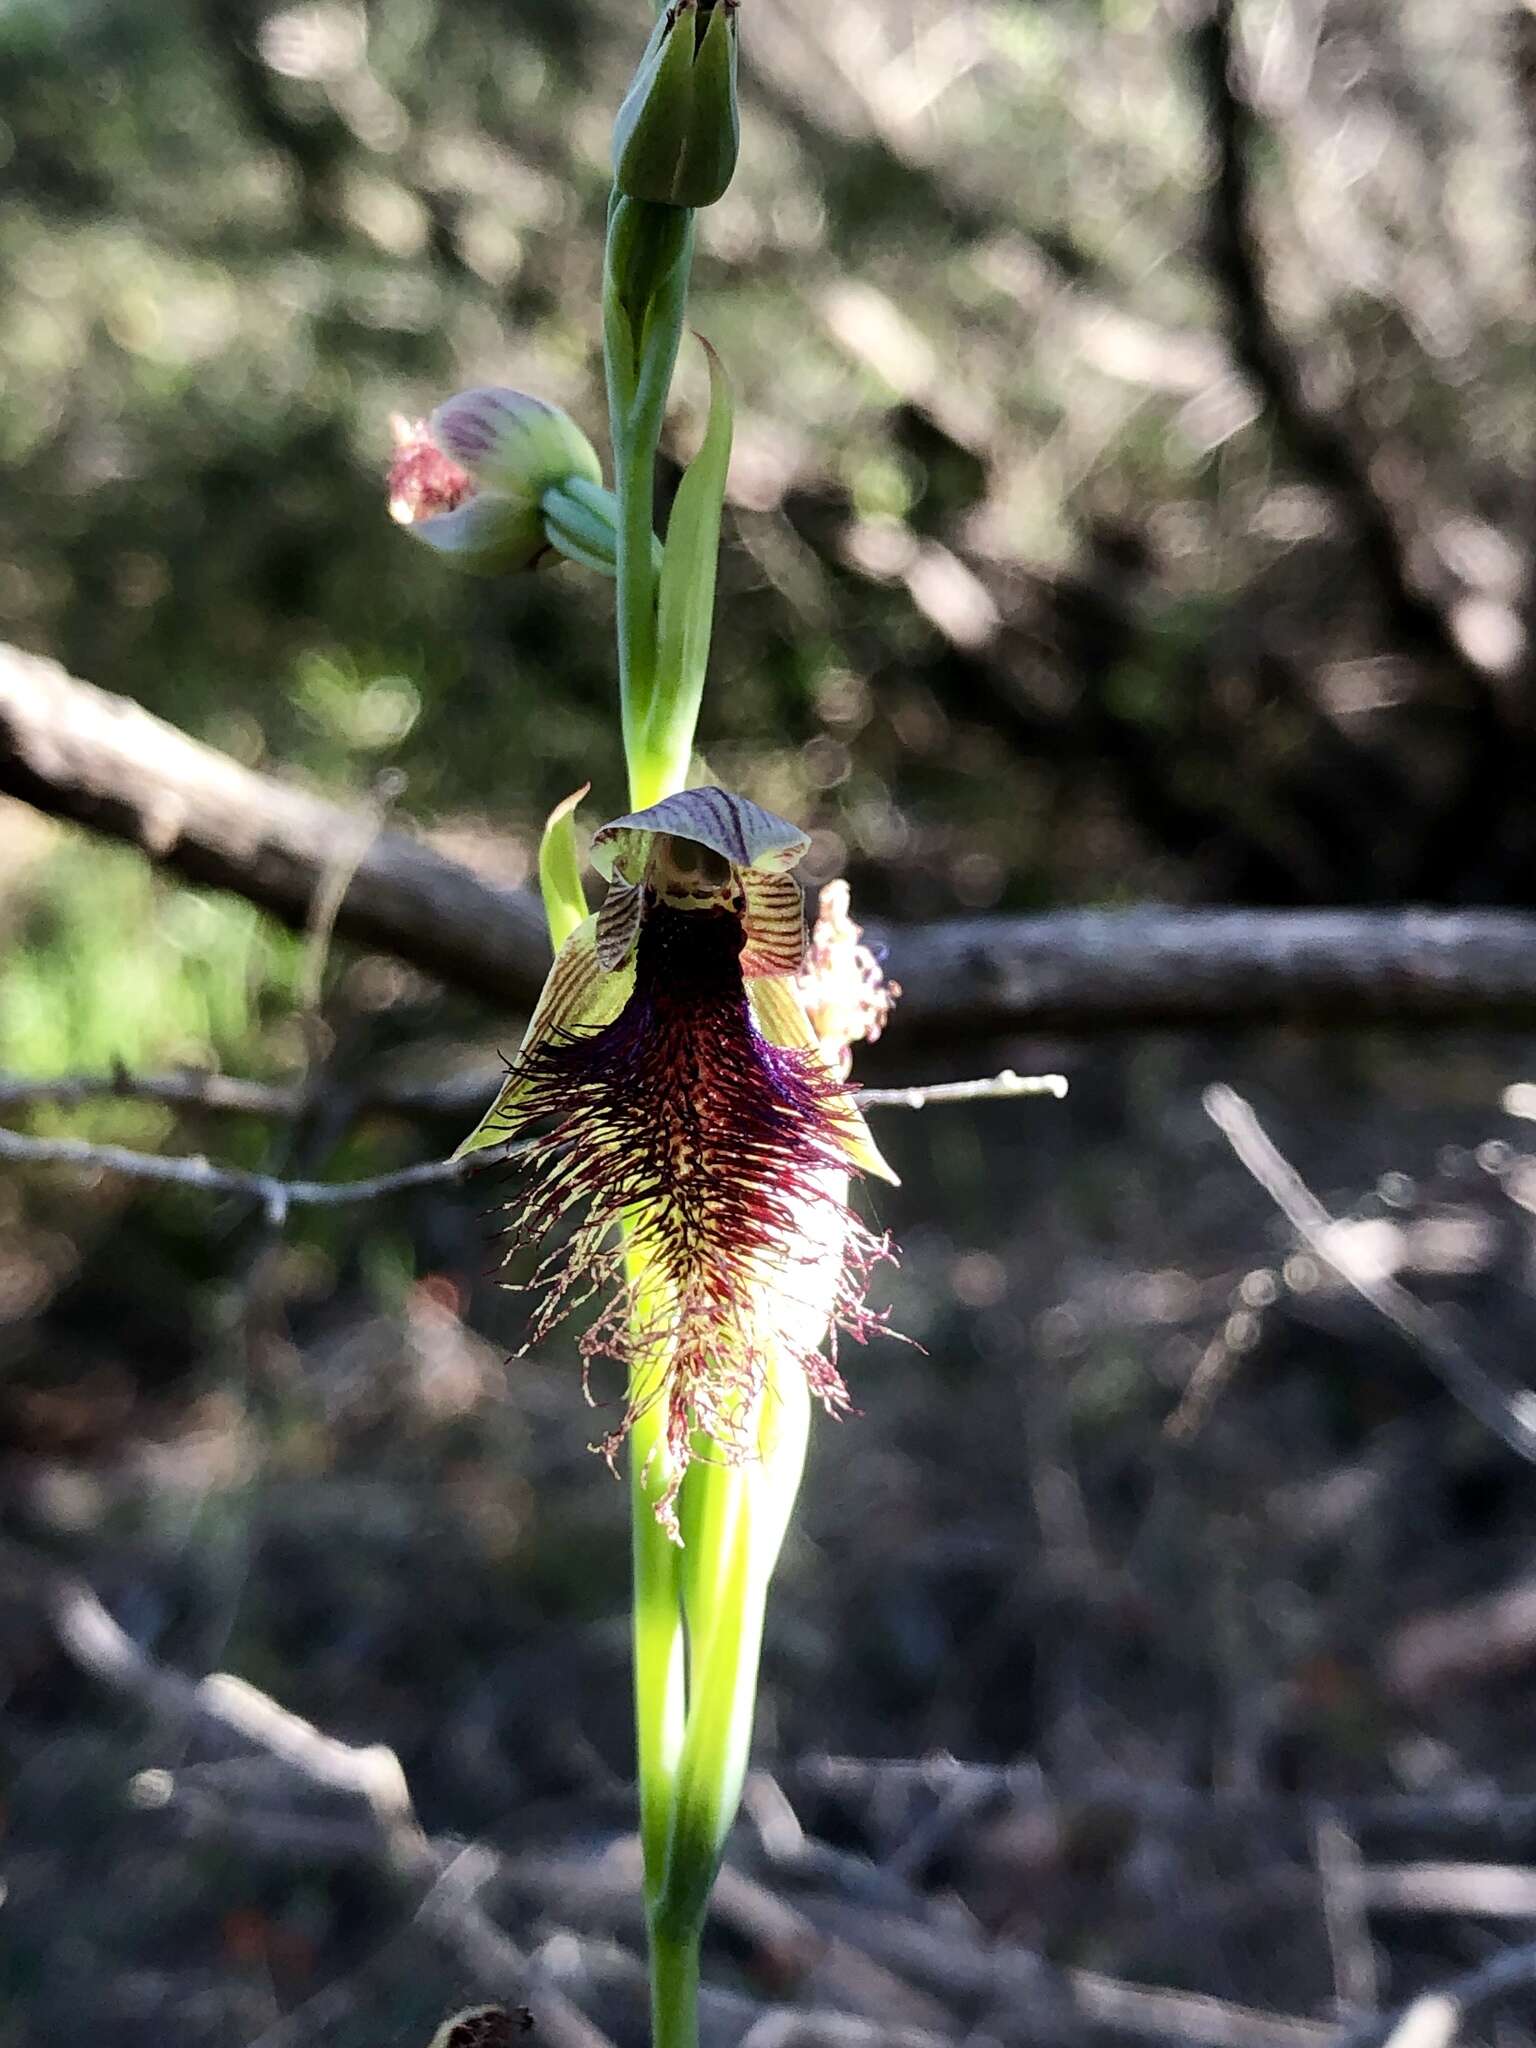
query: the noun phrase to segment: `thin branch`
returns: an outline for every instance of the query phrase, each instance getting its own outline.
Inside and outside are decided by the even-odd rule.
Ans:
[[[1536,1869],[1508,1864],[1418,1862],[1398,1865],[1362,1866],[1357,1876],[1361,1907],[1378,1913],[1429,1914],[1496,1919],[1536,1920]]]
[[[1327,1810],[1317,1816],[1312,1829],[1314,1856],[1318,1873],[1323,1924],[1333,1967],[1336,1999],[1341,2012],[1375,2012],[1379,2006],[1379,1968],[1369,1926],[1363,1860],[1358,1842],[1336,1813]]]
[[[71,678],[57,663],[0,646],[0,792],[128,842],[192,882],[234,890],[300,930],[309,926],[340,846],[354,846],[365,821],[359,813],[249,769],[146,712],[135,703]],[[500,889],[404,833],[383,830],[372,837],[343,893],[335,918],[337,934],[389,951],[432,974],[512,1009],[526,1010],[541,985],[549,957],[543,919],[532,892]]]
[[[1236,1154],[1310,1250],[1378,1312],[1401,1337],[1422,1356],[1452,1396],[1521,1457],[1536,1462],[1536,1403],[1529,1395],[1504,1389],[1447,1329],[1435,1312],[1358,1254],[1345,1233],[1266,1134],[1249,1104],[1223,1083],[1206,1089],[1202,1104]]]
[[[36,1137],[0,1128],[0,1160],[112,1173],[128,1179],[180,1186],[201,1192],[245,1196],[260,1202],[270,1219],[280,1223],[292,1208],[345,1206],[373,1201],[425,1186],[457,1184],[516,1159],[531,1148],[531,1140],[504,1141],[460,1157],[424,1162],[354,1181],[285,1180],[264,1173],[217,1165],[201,1155],[161,1155],[69,1138]],[[994,1077],[900,1089],[853,1091],[859,1105],[910,1109],[1029,1096],[1065,1097],[1068,1082],[1060,1075],[1021,1076],[1009,1069]],[[21,1092],[9,1097],[0,1089],[0,1104],[39,1099]],[[250,1105],[271,1114],[271,1099],[258,1094]],[[132,1089],[109,1081],[104,1091],[114,1094],[131,1093]],[[81,1092],[43,1097],[48,1100],[80,1100]]]
[[[1387,1683],[1398,1698],[1417,1707],[1451,1691],[1529,1668],[1536,1655],[1536,1579],[1525,1575],[1452,1606],[1417,1613],[1399,1624],[1388,1638],[1380,1662]]]
[[[265,1083],[196,1070],[140,1077],[120,1068],[107,1075],[87,1074],[39,1079],[0,1077],[0,1111],[46,1106],[74,1106],[103,1097],[278,1119],[297,1117],[306,1108],[307,1092],[301,1085]],[[936,1105],[1043,1095],[1063,1099],[1069,1086],[1061,1074],[1025,1075],[1006,1069],[989,1078],[907,1087],[877,1088],[856,1091],[861,1107],[920,1109]],[[409,1117],[470,1115],[493,1099],[506,1073],[501,1066],[460,1076],[436,1087],[380,1084],[357,1102],[358,1113],[383,1110]]]
[[[312,1087],[304,1081],[267,1082],[192,1068],[142,1076],[120,1066],[109,1072],[46,1077],[0,1076],[0,1113],[43,1106],[70,1107],[101,1099],[136,1101],[217,1114],[246,1115],[277,1120],[298,1118],[314,1105]],[[350,1116],[387,1115],[411,1119],[466,1118],[480,1111],[495,1095],[505,1076],[505,1064],[488,1062],[429,1083],[372,1071],[357,1088],[328,1083],[328,1101],[341,1095]]]
[[[135,1075],[121,1068],[107,1074],[85,1074],[36,1079],[28,1077],[0,1078],[0,1111],[43,1106],[73,1106],[96,1099],[115,1098],[228,1113],[284,1118],[299,1116],[304,1106],[304,1091],[296,1085],[266,1083],[216,1073],[191,1070],[154,1075]]]
[[[1062,1074],[1020,1075],[1008,1068],[989,1078],[902,1088],[874,1088],[854,1091],[860,1107],[903,1108],[911,1110],[989,1100],[1041,1096],[1062,1099],[1068,1094],[1068,1082]]]
[[[1327,2024],[1299,2016],[1260,2010],[1208,1995],[1127,1983],[1087,1969],[1069,1968],[1064,1974],[1077,2010],[1097,2025],[1113,2027],[1144,2041],[1179,2043],[1181,2048],[1337,2048],[1337,2038]]]
[[[1527,1025],[1536,1020],[1536,916],[1500,911],[1194,909],[1145,907],[949,920],[899,931],[875,927],[872,932],[905,990],[896,1028],[909,1041],[916,1036],[955,1040],[1012,1032],[1088,1033],[1290,1023],[1358,1029],[1374,1022],[1441,1024],[1472,1020]]]
[[[1356,1028],[1368,1023],[1536,1022],[1536,915],[1488,910],[1251,911],[1146,907],[978,917],[872,931],[906,991],[899,1020],[906,1045],[1029,1032],[1072,1033],[1288,1022]],[[303,929],[339,842],[352,843],[358,813],[245,768],[131,704],[69,677],[57,665],[0,645],[0,792],[128,842],[188,880],[232,890]],[[549,962],[542,916],[533,891],[501,889],[401,831],[381,831],[360,862],[335,917],[338,936],[381,949],[503,1010],[526,1015]]]
[[[279,1223],[292,1208],[340,1206],[372,1201],[424,1186],[456,1184],[513,1160],[529,1147],[527,1139],[485,1147],[461,1158],[426,1162],[351,1182],[287,1181],[266,1174],[215,1165],[200,1155],[158,1155],[66,1138],[35,1138],[0,1128],[0,1157],[21,1163],[64,1165],[84,1171],[109,1172],[129,1179],[180,1186],[202,1192],[243,1196],[259,1201],[270,1218]]]
[[[1430,1991],[1388,2018],[1362,2024],[1337,2037],[1332,2048],[1448,2048],[1466,2025],[1518,1993],[1529,1993],[1536,1985],[1536,1942],[1506,1950],[1486,1963]]]

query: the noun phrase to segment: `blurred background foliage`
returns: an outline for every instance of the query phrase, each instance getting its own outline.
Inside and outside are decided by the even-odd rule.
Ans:
[[[861,898],[917,913],[1149,895],[1259,901],[1529,901],[1524,608],[1531,454],[1530,14],[1510,5],[1252,4],[1228,45],[1191,4],[778,4],[747,14],[745,160],[729,196],[705,217],[694,322],[724,350],[741,397],[731,530],[706,739],[719,772],[818,824],[821,871],[850,866]],[[71,4],[6,8],[3,374],[0,630],[231,749],[361,791],[384,764],[405,773],[408,811],[430,824],[474,815],[519,838],[578,779],[616,793],[606,595],[566,570],[500,589],[455,581],[382,520],[388,420],[476,380],[526,384],[601,429],[596,301],[609,113],[629,63],[633,8],[384,1],[268,10],[231,0]],[[697,365],[676,414],[677,451],[696,433]]]
[[[1178,0],[744,0],[744,159],[732,192],[703,219],[693,321],[723,352],[739,401],[706,750],[717,776],[814,828],[809,880],[848,873],[857,910],[914,918],[1102,901],[1536,903],[1536,713],[1531,654],[1536,14],[1519,0],[1247,0],[1235,13]],[[854,1361],[862,1421],[822,1432],[769,1652],[764,1750],[959,1751],[1288,1791],[1530,1777],[1525,1709],[1512,1689],[1433,1698],[1394,1679],[1394,1630],[1523,1570],[1536,1519],[1503,1455],[1284,1243],[1197,1113],[1200,1080],[1232,1073],[1294,1107],[1323,1187],[1392,1230],[1442,1287],[1516,1360],[1529,1328],[1528,1202],[1491,1171],[1492,1104],[1530,1048],[1466,1036],[1432,1043],[1138,1044],[1076,1057],[1068,1105],[936,1114],[881,1133],[909,1186],[882,1206],[906,1250],[893,1315],[927,1350]],[[567,567],[499,587],[457,578],[385,519],[389,424],[470,383],[510,382],[565,404],[602,444],[597,305],[609,123],[644,28],[641,0],[4,1],[0,8],[0,634],[260,765],[402,816],[500,880],[527,880],[542,814],[589,778],[596,818],[621,808],[608,590]],[[621,1496],[586,1456],[568,1356],[518,1362],[522,1307],[488,1285],[481,1203],[443,1195],[294,1221],[283,1241],[238,1205],[40,1174],[0,1184],[4,1526],[84,1566],[139,1643],[188,1671],[224,1662],[348,1735],[398,1747],[431,1825],[510,1838],[550,1801],[598,1798],[627,1770]],[[190,1850],[121,1805],[125,1770],[164,1758],[18,1621],[1,1636],[14,1851],[4,2042],[242,2043],[370,1949],[383,1907],[365,1883],[272,1872],[210,1829]],[[142,859],[0,807],[0,1068],[23,1075],[193,1063],[350,1089],[387,1057],[433,1072],[516,1031],[384,962],[338,953],[316,1003],[314,952],[239,902],[168,885]],[[1332,1995],[1323,1944],[1211,1933],[1123,1842],[1093,1872],[992,1841],[963,1896],[1061,1954],[1307,2010]],[[279,1130],[112,1102],[32,1112],[32,1125],[337,1176],[451,1146],[460,1130],[311,1112]],[[447,1970],[381,1986],[377,1968],[334,2039],[416,2039],[462,1987]],[[1201,1358],[1235,1377],[1195,1447],[1176,1454],[1158,1433]],[[1399,1988],[1465,1958],[1452,1929],[1396,1954]],[[701,431],[698,361],[681,373],[666,482]]]

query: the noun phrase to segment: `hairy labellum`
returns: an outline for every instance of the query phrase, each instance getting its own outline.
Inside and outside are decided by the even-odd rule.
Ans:
[[[729,1460],[751,1454],[753,1409],[773,1356],[797,1365],[826,1409],[846,1409],[846,1390],[835,1363],[818,1348],[828,1323],[862,1339],[873,1319],[862,1304],[862,1284],[872,1261],[886,1251],[846,1207],[847,1142],[833,1108],[843,1091],[814,1052],[771,1045],[754,1026],[741,969],[743,924],[730,910],[684,910],[652,903],[639,928],[633,993],[616,1019],[598,1029],[555,1034],[518,1062],[519,1092],[503,1126],[507,1135],[548,1119],[534,1186],[510,1226],[517,1244],[539,1242],[573,1212],[578,1219],[570,1237],[546,1254],[533,1283],[546,1290],[531,1341],[596,1292],[603,1304],[581,1343],[585,1363],[610,1357],[629,1375],[627,1412],[602,1446],[610,1457],[643,1407],[664,1400],[673,1494],[700,1435]],[[621,1221],[630,1226],[627,1246],[616,1238]]]

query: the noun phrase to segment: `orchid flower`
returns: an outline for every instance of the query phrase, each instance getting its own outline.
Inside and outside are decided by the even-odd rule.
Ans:
[[[519,1137],[523,1190],[508,1206],[510,1249],[535,1251],[530,1346],[580,1310],[583,1382],[604,1359],[623,1375],[619,1418],[597,1446],[612,1462],[627,1438],[631,1484],[636,1752],[655,2048],[696,2048],[700,1931],[747,1771],[767,1592],[800,1485],[813,1402],[836,1414],[849,1406],[834,1346],[881,1323],[863,1303],[868,1272],[889,1250],[847,1205],[852,1172],[893,1179],[846,1087],[849,1041],[876,1033],[891,997],[849,918],[824,918],[807,975],[803,899],[792,873],[809,846],[799,829],[737,794],[689,784],[710,650],[734,411],[728,377],[706,342],[710,395],[703,436],[656,534],[655,461],[685,317],[697,208],[721,196],[736,159],[736,0],[678,0],[658,18],[618,121],[603,280],[603,340],[615,492],[604,490],[592,448],[565,415],[512,391],[463,392],[421,424],[398,423],[390,510],[409,532],[468,567],[493,572],[531,567],[549,547],[614,577],[620,723],[632,809],[596,832],[590,854],[608,893],[594,916],[582,891],[571,795],[548,818],[538,871],[556,957],[502,1091],[459,1155]]]
[[[611,1459],[639,1415],[660,1403],[666,1475],[654,1512],[676,1541],[678,1488],[694,1455],[734,1464],[754,1455],[760,1401],[771,1372],[793,1365],[829,1413],[849,1403],[835,1360],[820,1350],[829,1327],[862,1339],[872,1319],[862,1300],[864,1278],[885,1247],[846,1206],[848,1169],[892,1178],[846,1088],[823,1054],[794,987],[806,951],[802,894],[791,873],[810,843],[797,828],[742,797],[712,787],[687,790],[600,828],[592,859],[609,884],[605,903],[564,941],[500,1097],[461,1151],[541,1128],[532,1157],[532,1188],[512,1209],[513,1245],[541,1244],[568,1222],[532,1282],[544,1292],[529,1341],[538,1341],[574,1306],[598,1296],[601,1306],[580,1343],[585,1368],[605,1356],[626,1372],[626,1409],[600,1447]]]

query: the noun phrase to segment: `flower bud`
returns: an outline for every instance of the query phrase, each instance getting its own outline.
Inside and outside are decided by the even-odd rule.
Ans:
[[[389,477],[389,514],[418,538],[475,574],[511,573],[534,566],[553,544],[540,503],[545,493],[578,485],[601,485],[601,467],[589,442],[567,414],[527,395],[498,387],[461,392],[438,408],[428,422],[392,421],[396,447]]]
[[[736,0],[673,0],[658,20],[615,123],[614,138],[615,186],[630,198],[687,208],[708,206],[723,196],[735,169],[740,139],[736,91],[737,49]]]
[[[547,489],[577,476],[600,484],[601,464],[586,437],[565,412],[527,394],[493,386],[459,393],[435,409],[428,427],[432,440],[452,461],[463,466],[481,490],[492,490],[533,503]]]

